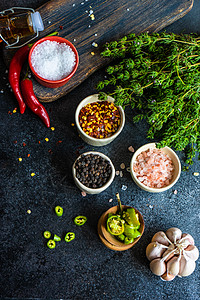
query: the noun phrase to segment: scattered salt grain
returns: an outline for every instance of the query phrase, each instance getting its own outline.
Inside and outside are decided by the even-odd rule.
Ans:
[[[122,185],[122,188],[120,188],[124,191],[127,190],[127,186],[126,185]]]
[[[112,202],[113,201],[112,197],[110,200],[109,198],[109,202]]]
[[[83,190],[81,193],[84,198],[86,195],[86,194]]]
[[[149,205],[149,208],[152,209],[154,207],[151,205]]]
[[[130,152],[134,152],[135,151],[133,147],[131,146],[129,146],[128,149]]]
[[[31,210],[29,208],[27,211],[28,214],[31,214]]]
[[[116,176],[117,176],[121,173],[119,171],[116,171]]]
[[[121,163],[120,166],[121,169],[125,169],[125,164],[123,163]]]
[[[173,193],[176,195],[178,193],[177,189],[176,191],[175,189]]]
[[[193,175],[195,176],[199,176],[199,172],[194,172]]]
[[[95,42],[93,42],[92,45],[94,47],[98,47],[98,44]]]
[[[120,177],[123,177],[123,173],[124,172],[120,171]]]
[[[73,51],[70,46],[69,46],[64,43],[58,43],[54,41],[44,41],[36,46],[32,53],[31,62],[36,73],[45,79],[52,80],[59,80],[69,75],[72,71],[75,65],[75,59],[76,61],[75,55]]]
[[[153,149],[151,148],[145,151],[144,151],[138,155],[135,162],[133,166],[133,170],[138,180],[146,186],[153,188],[161,188],[169,185],[172,179],[174,170],[174,166],[172,161],[170,157],[161,150],[159,149]]]

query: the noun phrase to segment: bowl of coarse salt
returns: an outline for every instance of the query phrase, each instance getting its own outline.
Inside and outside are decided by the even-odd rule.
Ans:
[[[57,88],[62,86],[68,82],[72,77],[76,71],[78,66],[79,60],[78,52],[72,43],[65,39],[61,37],[55,36],[48,36],[50,37],[45,37],[37,41],[32,47],[29,53],[29,57],[28,59],[30,68],[36,79],[40,84],[46,87],[53,88]]]
[[[163,192],[169,189],[176,183],[180,176],[181,170],[181,164],[179,159],[176,153],[169,147],[165,147],[160,149],[156,148],[156,143],[150,143],[144,145],[137,150],[132,157],[130,165],[130,169],[131,175],[135,183],[142,189],[149,192],[156,193]]]

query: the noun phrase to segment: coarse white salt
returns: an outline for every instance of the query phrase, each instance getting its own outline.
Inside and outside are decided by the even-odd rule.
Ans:
[[[165,186],[169,185],[172,179],[174,171],[174,166],[172,161],[170,157],[161,150],[159,149],[151,149],[151,148],[147,150],[140,153],[137,157],[135,162],[133,166],[133,170],[138,180],[145,185],[152,188],[161,188]]]
[[[49,80],[58,80],[62,79],[66,77],[73,71],[76,61],[75,54],[71,47],[63,43],[59,43],[55,41],[44,41],[36,46],[32,53],[31,60],[32,65],[36,73],[43,78]]]

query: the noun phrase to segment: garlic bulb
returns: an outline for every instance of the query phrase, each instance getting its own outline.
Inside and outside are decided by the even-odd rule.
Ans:
[[[194,240],[191,235],[186,233],[182,234],[182,231],[179,229],[174,227],[167,230],[165,234],[162,230],[158,232],[153,236],[151,243],[147,246],[146,251],[146,255],[150,263],[150,268],[153,273],[158,276],[165,281],[171,281],[177,276],[181,277],[188,276],[194,272],[196,265],[195,261],[199,258],[199,252],[198,248],[194,244]]]

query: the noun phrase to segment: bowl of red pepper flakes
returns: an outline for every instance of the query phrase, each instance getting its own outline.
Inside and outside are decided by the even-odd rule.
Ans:
[[[95,146],[103,146],[108,144],[112,142],[121,132],[124,126],[125,122],[125,115],[124,111],[121,106],[116,106],[114,103],[114,98],[108,96],[107,101],[103,101],[98,99],[98,94],[94,94],[87,97],[81,101],[76,110],[75,116],[75,120],[78,132],[81,138],[88,144]]]

